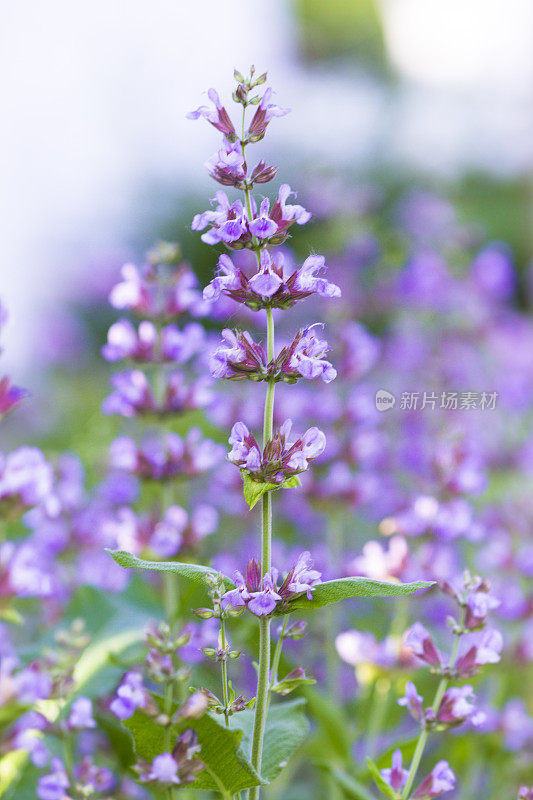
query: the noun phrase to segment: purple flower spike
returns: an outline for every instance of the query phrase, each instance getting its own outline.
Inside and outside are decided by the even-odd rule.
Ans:
[[[174,433],[168,433],[163,436],[145,436],[139,446],[129,437],[119,437],[113,441],[110,447],[110,462],[114,468],[126,471],[145,479],[164,480],[182,476],[195,476],[212,468],[219,460],[224,449],[209,439],[203,439],[200,428],[191,428],[185,439]]]
[[[482,666],[487,664],[498,663],[501,657],[501,652],[503,648],[503,637],[497,629],[487,628],[478,634],[470,634],[469,641],[475,640],[474,642],[465,653],[458,658],[455,666],[458,673],[462,677],[476,674]]]
[[[325,259],[321,256],[310,256],[301,267],[290,275],[286,275],[283,254],[279,253],[272,254],[266,249],[261,250],[261,267],[257,273],[249,277],[234,265],[230,257],[224,254],[219,258],[217,275],[204,290],[204,300],[215,301],[223,294],[238,302],[246,305],[253,310],[271,307],[286,309],[314,294],[328,298],[337,298],[341,296],[340,288],[322,277],[318,277],[317,273],[325,268]],[[200,215],[193,220],[193,229],[203,229],[208,223],[207,215]],[[205,212],[210,216],[217,212]],[[220,241],[219,233],[216,240]]]
[[[232,448],[228,454],[228,460],[240,468],[246,470],[254,481],[280,484],[288,478],[307,470],[311,461],[318,457],[325,449],[326,438],[322,431],[315,427],[308,429],[303,436],[293,441],[289,438],[292,425],[292,420],[287,420],[267,443],[262,453],[256,440],[243,422],[238,422],[233,426],[229,442]]]
[[[46,461],[42,453],[38,448],[30,447],[22,447],[10,453],[5,457],[0,454],[0,508],[5,506],[12,510],[23,511],[42,502],[51,495],[53,486],[53,470],[51,465]]]
[[[208,307],[198,291],[198,281],[189,264],[184,262],[172,270],[163,283],[157,269],[151,264],[140,267],[130,264],[124,265],[121,272],[122,280],[112,289],[109,299],[112,306],[119,310],[128,310],[140,316],[166,320],[187,312],[196,317],[203,317],[208,313]]]
[[[111,702],[110,707],[111,711],[121,720],[130,718],[134,713],[137,708],[142,708],[146,706],[148,701],[148,696],[146,690],[143,685],[142,675],[137,672],[128,672],[124,677],[122,682],[118,688],[116,698]]]
[[[178,764],[171,754],[167,752],[159,755],[154,758],[149,772],[142,776],[141,779],[147,781],[155,781],[166,785],[179,784],[180,780],[178,776]]]
[[[234,186],[240,189],[246,176],[246,164],[240,146],[238,142],[230,142],[225,136],[222,145],[219,149],[205,164],[212,178],[223,185]]]
[[[234,380],[242,380],[249,378],[256,380],[266,379],[267,375],[266,357],[263,348],[255,343],[248,332],[232,331],[224,328],[222,335],[224,341],[213,354],[210,361],[210,368],[212,376],[216,378],[224,378]]]
[[[298,558],[296,563],[287,576],[279,590],[282,598],[289,597],[294,594],[300,594],[305,592],[308,599],[312,600],[312,590],[314,586],[321,582],[321,573],[313,568],[313,563],[310,552],[304,551]]]
[[[11,384],[8,376],[6,376],[0,380],[0,420],[15,409],[26,398],[30,396],[30,392],[26,390]]]
[[[430,635],[421,623],[416,622],[406,633],[404,639],[404,645],[411,648],[416,656],[427,663],[433,666],[440,666],[442,661],[441,657]]]
[[[276,360],[275,364],[283,380],[294,383],[298,378],[311,379],[321,378],[326,384],[335,379],[337,372],[329,361],[324,358],[330,348],[327,342],[318,338],[314,329],[321,323],[315,323],[300,330],[289,347],[284,348]]]
[[[102,349],[103,356],[107,361],[114,362],[124,359],[129,359],[139,363],[162,362],[172,362],[183,363],[201,350],[205,341],[204,329],[197,323],[190,323],[181,330],[175,325],[171,324],[163,328],[160,335],[152,322],[145,320],[141,322],[137,330],[128,320],[120,320],[111,326],[108,332],[108,342]]]
[[[403,761],[401,751],[398,749],[394,751],[392,758],[392,768],[381,769],[380,773],[384,779],[391,787],[394,791],[399,792],[402,790],[406,782],[409,772],[402,767]]]
[[[69,728],[77,730],[92,728],[96,728],[96,723],[92,715],[92,703],[90,699],[85,697],[79,697],[73,702],[67,722]]]
[[[405,695],[397,701],[400,706],[405,706],[416,721],[421,721],[424,714],[422,705],[423,701],[423,697],[419,695],[413,682],[408,681],[405,688]]]
[[[518,800],[533,800],[533,787],[522,786],[519,790],[518,795]]]
[[[202,106],[186,115],[188,119],[197,120],[200,116],[205,119],[218,130],[224,134],[230,142],[234,142],[238,139],[233,125],[226,110],[222,105],[218,94],[215,89],[211,88],[208,91],[208,96],[214,107]]]
[[[278,588],[278,570],[274,568],[262,576],[261,563],[254,559],[247,563],[246,579],[241,572],[235,571],[234,578],[236,588],[223,594],[222,603],[224,607],[231,606],[235,608],[246,606],[248,610],[257,616],[266,616],[272,614],[278,605],[287,603],[306,592],[308,598],[312,599],[312,588],[321,582],[321,573],[313,569],[313,563],[309,552],[304,552],[300,556]]]
[[[452,726],[460,725],[473,716],[476,709],[474,702],[475,698],[472,686],[467,685],[460,687],[453,687],[447,690],[443,697],[437,713],[437,720],[441,723]]]
[[[65,800],[66,792],[70,785],[69,779],[63,763],[59,758],[54,757],[51,763],[52,771],[49,773],[40,777],[37,785],[36,794],[39,800]]]
[[[268,380],[295,383],[299,378],[312,379],[321,378],[326,384],[334,379],[337,373],[330,362],[324,359],[329,347],[326,341],[318,339],[313,329],[317,323],[299,331],[291,345],[282,349],[277,357],[268,362],[264,348],[255,342],[248,332],[222,330],[223,342],[212,355],[210,363],[212,377],[234,380],[250,379],[256,381]]]
[[[455,776],[451,769],[447,761],[439,761],[428,776],[424,780],[415,791],[412,796],[413,800],[432,800],[444,793],[452,790],[455,786]]]
[[[252,142],[256,142],[264,137],[267,127],[272,118],[284,116],[289,113],[290,109],[285,109],[271,102],[273,91],[271,88],[267,88],[264,93],[246,134],[246,139]]]

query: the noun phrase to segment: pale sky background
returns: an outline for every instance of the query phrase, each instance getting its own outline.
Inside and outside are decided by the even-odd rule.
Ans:
[[[0,296],[11,311],[11,321],[5,336],[4,368],[15,368],[17,377],[35,366],[41,320],[55,313],[78,280],[80,269],[104,252],[118,252],[147,210],[140,207],[143,186],[153,182],[174,182],[177,194],[201,176],[203,163],[215,148],[216,137],[209,126],[185,120],[185,113],[203,102],[202,93],[212,84],[224,91],[231,86],[232,67],[268,69],[280,103],[294,109],[293,114],[268,130],[272,147],[286,147],[331,163],[369,165],[376,160],[411,164],[441,174],[456,174],[470,165],[504,174],[531,171],[533,134],[533,2],[529,0],[381,0],[389,55],[402,80],[396,95],[354,70],[301,65],[298,60],[297,37],[289,0],[224,0],[90,0],[0,0],[0,100],[1,104],[0,161],[3,189],[0,199]]]

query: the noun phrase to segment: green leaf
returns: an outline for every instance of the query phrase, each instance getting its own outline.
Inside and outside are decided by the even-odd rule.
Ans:
[[[378,768],[371,758],[367,756],[366,761],[370,772],[378,789],[387,797],[391,800],[398,800],[398,793],[388,784],[381,774]]]
[[[113,714],[95,712],[94,717],[100,729],[107,735],[112,749],[123,767],[130,767],[135,761],[135,756],[132,735]]]
[[[405,584],[385,582],[362,577],[348,577],[329,581],[319,584],[313,588],[313,596],[311,600],[304,594],[280,607],[274,612],[273,616],[278,616],[298,611],[315,610],[343,600],[352,598],[395,597],[409,595],[421,589],[429,588],[435,582],[421,581]]]
[[[251,510],[267,491],[273,491],[282,488],[293,488],[301,485],[301,481],[297,475],[291,477],[287,479],[281,484],[277,484],[265,482],[257,482],[252,479],[246,470],[241,470],[243,481],[243,490],[245,500]]]
[[[261,773],[263,778],[270,782],[275,779],[286,765],[289,758],[300,746],[308,735],[309,729],[309,722],[304,713],[305,699],[299,698],[289,702],[281,703],[270,707],[265,728]],[[253,734],[254,714],[251,710],[236,714],[232,719],[232,724],[244,730],[244,740],[250,749]]]
[[[13,702],[2,706],[0,706],[0,732],[11,725],[16,720],[32,707],[31,705],[23,704],[17,702]]]
[[[24,619],[18,610],[13,607],[8,607],[0,610],[0,620],[13,624],[20,625],[24,624]]]
[[[313,688],[305,687],[302,691],[307,702],[307,706],[311,715],[318,723],[313,734],[313,739],[317,741],[318,751],[323,755],[327,750],[327,755],[330,762],[335,757],[339,757],[345,762],[351,763],[352,757],[352,749],[354,738],[354,733],[351,722],[346,713],[345,709],[342,705]]]
[[[27,751],[20,749],[10,751],[0,759],[0,797],[19,779],[26,764],[28,757]]]
[[[245,789],[265,784],[254,769],[241,745],[243,737],[243,731],[235,727],[229,728],[221,721],[208,713],[198,719],[188,719],[171,728],[172,738],[189,727],[196,731],[201,750],[199,755],[206,767],[189,787],[193,788],[220,791],[221,787],[231,796]],[[134,715],[123,723],[133,735],[136,756],[150,761],[165,750],[164,729],[145,713],[137,709]]]
[[[362,784],[355,778],[340,768],[326,764],[321,765],[328,770],[336,782],[352,800],[374,800],[374,795]]]
[[[125,551],[107,549],[107,551],[119,565],[125,568],[133,568],[147,570],[174,573],[206,588],[205,576],[210,575],[217,576],[219,573],[211,567],[190,563],[155,561],[150,561],[138,558],[132,554]],[[223,576],[224,582],[229,589],[234,588],[235,584],[227,576]]]
[[[316,683],[315,679],[308,677],[297,677],[291,678],[287,677],[277,682],[272,688],[272,691],[283,696],[290,693],[303,685],[311,685]]]

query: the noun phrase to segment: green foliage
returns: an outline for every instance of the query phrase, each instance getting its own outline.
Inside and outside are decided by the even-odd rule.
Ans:
[[[150,561],[139,558],[125,551],[120,551],[106,550],[119,565],[125,568],[132,568],[170,573],[176,574],[204,587],[206,586],[205,577],[211,575],[216,577],[219,573],[215,570],[206,566],[191,563],[156,561]],[[234,588],[234,584],[227,576],[222,576],[225,584],[228,589]]]
[[[74,695],[83,694],[96,699],[112,689],[123,670],[114,661],[132,646],[143,640],[145,626],[152,615],[135,604],[103,593],[91,587],[81,587],[67,610],[66,618],[82,616],[94,637],[77,661],[74,672],[75,689]],[[17,749],[0,760],[0,797],[16,800],[32,796],[22,792],[20,787],[28,770],[29,758],[27,751]],[[43,711],[50,720],[57,720],[65,710],[59,700],[46,701]],[[6,720],[11,715],[13,722],[15,709],[5,710]],[[19,706],[18,710],[21,714],[25,709]]]
[[[317,721],[318,725],[313,735],[313,746],[316,741],[316,755],[328,753],[331,757],[347,763],[351,762],[354,732],[344,708],[331,697],[327,697],[319,691],[307,686],[303,691],[310,714]]]
[[[381,792],[383,794],[391,800],[397,800],[398,796],[396,792],[392,788],[385,780],[382,776],[378,768],[369,756],[367,757],[366,762],[377,787]]]
[[[313,596],[311,600],[304,594],[275,611],[273,616],[278,616],[297,611],[315,610],[343,600],[353,598],[398,597],[409,595],[419,590],[431,587],[434,582],[421,581],[405,584],[384,582],[362,577],[350,577],[332,580],[319,584],[313,588]]]
[[[15,701],[1,706],[0,709],[0,733],[17,719],[31,707],[31,706],[19,703]]]
[[[243,490],[245,499],[251,511],[267,491],[273,491],[282,488],[293,488],[301,485],[301,481],[297,475],[287,478],[283,483],[279,484],[257,482],[251,479],[250,475],[245,470],[241,470],[243,481]]]
[[[283,696],[288,694],[298,688],[300,688],[304,685],[311,685],[316,683],[315,678],[305,677],[287,677],[277,682],[272,688],[272,691]]]
[[[264,736],[262,767],[261,771],[263,778],[270,782],[275,779],[286,765],[289,759],[301,745],[309,733],[309,723],[304,713],[305,699],[299,698],[288,702],[269,707]],[[254,719],[254,714],[250,710],[235,715],[231,723],[240,728],[244,733],[244,741],[247,747],[251,747]]]
[[[247,788],[264,784],[249,761],[241,744],[243,739],[243,731],[237,728],[228,728],[222,721],[208,713],[198,719],[186,719],[178,725],[171,726],[171,740],[184,730],[190,728],[196,731],[201,750],[200,757],[206,768],[201,772],[190,786],[194,788],[218,791],[222,790],[230,796]],[[131,718],[123,722],[133,736],[135,752],[138,757],[151,762],[154,757],[165,751],[165,735],[164,728],[156,724],[154,720],[139,709]]]

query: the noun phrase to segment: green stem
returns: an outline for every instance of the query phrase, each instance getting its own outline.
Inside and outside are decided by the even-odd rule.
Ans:
[[[228,707],[229,707],[228,675],[227,666],[227,660],[225,659],[221,662],[222,678],[222,683],[224,706],[224,713],[226,726],[230,727]],[[225,651],[226,649],[227,643],[224,618],[221,618],[221,649]]]
[[[429,731],[425,726],[421,732],[414,752],[407,780],[402,793],[400,800],[408,800],[413,786],[429,735]],[[437,714],[441,701],[451,679],[447,676],[442,676],[437,689],[431,708],[434,714]],[[461,633],[460,631],[456,636],[449,663],[449,670],[452,670],[456,660]],[[463,615],[463,622],[461,625],[461,631],[464,623],[464,613]]]
[[[260,774],[264,733],[269,695],[270,669],[270,619],[259,618],[259,666],[251,760],[256,771]],[[262,500],[261,561],[263,575],[271,569],[272,509],[271,492],[266,492]],[[269,380],[265,401],[263,433],[263,448],[272,436],[275,383]],[[269,362],[274,356],[274,322],[271,308],[267,308],[267,353]],[[244,189],[246,207],[249,219],[252,220],[252,213],[250,188],[246,182]],[[245,131],[246,103],[243,103],[241,146],[243,157],[245,156]],[[258,266],[261,267],[260,244],[254,236],[252,242],[255,250]],[[254,787],[249,790],[249,800],[258,800],[260,796],[260,787]]]
[[[270,663],[270,619],[260,619],[259,644],[259,669],[255,713],[251,763],[260,774],[264,733],[269,695]],[[263,575],[271,569],[272,511],[272,504],[271,491],[264,494],[262,501],[262,526],[261,537],[262,571]],[[263,445],[272,437],[275,386],[274,382],[268,382],[265,404],[263,439]],[[271,309],[267,309],[267,332],[268,354],[269,359],[273,358],[274,342],[274,323]],[[258,800],[260,793],[259,786],[250,790],[249,796],[250,800]]]
[[[266,719],[269,690],[270,656],[270,618],[259,618],[259,668],[257,692],[251,760],[253,766],[259,774],[261,769],[263,742]],[[260,796],[260,787],[254,787],[250,789],[249,800],[257,800]]]
[[[169,679],[166,684],[165,688],[164,711],[166,716],[170,717],[172,712],[173,694],[173,688],[172,683]],[[164,752],[170,752],[171,738],[171,732],[170,725],[166,725],[164,731]]]
[[[391,686],[391,681],[385,677],[377,679],[374,685],[372,702],[368,727],[368,740],[367,751],[371,758],[375,756],[380,735],[386,716]]]
[[[70,784],[70,789],[73,799],[76,797],[77,793],[75,793],[74,770],[72,741],[71,738],[71,734],[69,731],[65,731],[63,738],[63,752],[65,768]]]

